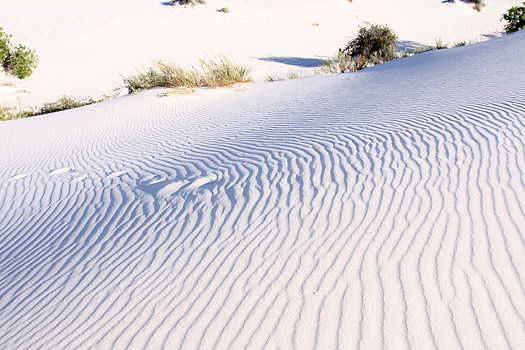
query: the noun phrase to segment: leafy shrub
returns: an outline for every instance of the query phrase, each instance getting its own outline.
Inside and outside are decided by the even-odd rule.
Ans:
[[[10,41],[11,35],[6,34],[0,26],[0,62],[4,70],[20,79],[24,79],[32,74],[35,68],[37,67],[38,59],[35,51],[28,48],[24,45],[20,44],[14,48],[12,46]]]
[[[523,6],[514,6],[507,10],[507,13],[503,15],[503,19],[505,19],[508,23],[504,27],[507,34],[513,33],[525,28],[525,2],[523,2]]]
[[[395,47],[397,39],[397,35],[386,25],[375,25],[373,24],[368,27],[360,27],[356,38],[352,39],[342,51],[345,53],[349,53],[351,57],[355,58],[361,56],[365,58],[373,64],[386,62],[395,58]]]
[[[20,79],[24,79],[32,74],[37,65],[38,60],[35,51],[30,49],[20,43],[15,49],[12,56],[10,61],[12,73]]]
[[[6,67],[6,63],[10,57],[11,55],[11,45],[10,41],[11,35],[6,34],[3,30],[4,29],[0,27],[0,63],[3,67],[5,69],[9,67]]]
[[[128,77],[124,77],[124,85],[127,89],[129,93],[135,92],[156,87],[184,87],[188,88],[210,86],[230,86],[237,83],[251,82],[250,69],[244,66],[236,65],[228,56],[220,55],[213,58],[200,60],[201,66],[203,72],[200,73],[193,69],[188,69],[182,68],[169,61],[156,61],[152,67],[133,76]]]

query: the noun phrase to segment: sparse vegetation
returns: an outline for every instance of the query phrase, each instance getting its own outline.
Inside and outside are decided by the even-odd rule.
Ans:
[[[304,76],[302,71],[297,71],[291,70],[293,71],[288,72],[287,77],[288,80],[294,79],[301,78]],[[282,81],[287,79],[282,77],[275,75],[268,75],[265,80],[267,82],[269,82]]]
[[[503,27],[507,34],[513,33],[525,28],[525,2],[523,2],[523,6],[515,6],[508,9],[506,14],[503,15],[503,19],[507,21],[507,24]]]
[[[339,50],[339,52],[332,58],[322,61],[322,65],[320,66],[318,72],[323,73],[328,73],[333,74],[351,72],[357,71],[365,68],[369,66],[369,60],[365,56],[361,55],[354,57],[349,53]]]
[[[128,77],[124,77],[124,85],[127,89],[129,93],[135,92],[156,87],[186,87],[188,88],[210,86],[208,87],[229,86],[238,83],[252,82],[250,75],[250,69],[244,66],[236,64],[227,56],[222,55],[214,57],[200,60],[202,73],[194,69],[188,69],[180,67],[169,61],[158,61],[154,63],[152,67],[144,71],[139,71],[137,75]]]
[[[70,96],[63,96],[59,98],[54,102],[46,103],[39,109],[38,109],[34,115],[39,115],[51,113],[80,107],[100,102],[105,101],[102,99],[96,100],[90,97],[82,99],[77,98]]]
[[[194,6],[197,4],[206,4],[206,1],[204,0],[171,0],[171,4],[172,6],[177,4],[184,5],[189,5]]]
[[[475,3],[474,4],[474,9],[475,9],[479,12],[481,12],[484,7],[486,7],[486,3],[485,0],[470,0],[469,2]]]
[[[229,12],[230,14],[230,11],[228,7],[224,7],[219,10],[217,11],[228,14]]]
[[[29,117],[34,115],[35,114],[31,111],[25,110],[18,110],[15,108],[2,105],[0,105],[0,121],[4,121]]]
[[[97,100],[90,97],[82,99],[69,96],[63,96],[52,102],[46,103],[40,108],[24,108],[20,107],[18,108],[0,105],[0,121],[4,121],[31,117],[61,111],[67,110],[92,104],[104,101],[111,96],[105,96],[102,98]]]
[[[0,63],[2,67],[7,73],[11,74],[20,79],[24,79],[32,74],[38,63],[38,58],[34,50],[30,49],[24,45],[19,44],[15,47],[12,46],[11,41],[12,36],[5,33],[0,26]]]
[[[435,41],[436,49],[439,50],[448,48],[448,43],[445,43],[443,39],[440,37],[438,38],[436,38]]]

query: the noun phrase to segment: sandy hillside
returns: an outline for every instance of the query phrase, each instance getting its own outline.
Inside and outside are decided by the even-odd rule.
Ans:
[[[487,0],[488,6],[481,12],[474,11],[471,4],[460,1],[445,4],[438,0],[326,0],[322,1],[314,0],[208,0],[206,5],[193,7],[171,6],[159,0],[98,0],[82,1],[60,0],[26,0],[22,1],[0,0],[0,26],[13,35],[13,39],[35,49],[40,59],[40,64],[33,76],[22,81],[0,76],[0,103],[16,106],[37,106],[55,100],[62,95],[101,97],[122,85],[122,75],[132,74],[137,67],[148,66],[156,59],[165,58],[187,66],[197,65],[199,58],[220,53],[230,54],[238,61],[251,67],[256,81],[263,81],[270,74],[286,75],[289,71],[300,71],[311,75],[319,60],[331,56],[357,32],[359,26],[367,22],[387,24],[399,34],[402,49],[422,44],[434,45],[437,38],[450,45],[462,41],[477,41],[501,35],[504,23],[500,21],[502,14],[511,6],[520,4],[520,0]],[[229,14],[217,12],[224,7],[231,9]]]
[[[275,83],[243,85],[233,90],[200,91],[192,95],[158,96],[163,90],[154,90],[60,113],[0,124],[0,349],[520,349],[525,343],[525,98],[525,31],[471,46],[425,53],[350,74],[319,76]]]

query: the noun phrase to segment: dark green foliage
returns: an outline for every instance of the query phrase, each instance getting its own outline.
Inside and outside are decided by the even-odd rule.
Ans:
[[[371,24],[367,27],[360,27],[359,29],[358,36],[350,41],[342,51],[349,54],[354,58],[361,56],[365,57],[370,62],[373,64],[386,62],[395,59],[395,47],[398,37],[388,26]]]
[[[5,63],[8,62],[9,59],[11,55],[11,43],[10,41],[11,35],[6,34],[3,30],[4,29],[0,27],[0,64],[6,69]]]
[[[507,10],[507,13],[503,15],[503,19],[505,19],[508,23],[504,27],[507,34],[513,33],[525,28],[525,2],[523,2],[523,6],[514,6]]]
[[[30,49],[24,45],[20,44],[13,49],[12,45],[10,41],[11,35],[6,34],[0,26],[0,63],[5,71],[15,76],[20,79],[24,79],[32,74],[38,63],[38,59],[35,51]]]
[[[36,54],[34,50],[32,50],[21,44],[19,44],[15,49],[13,55],[12,55],[10,64],[12,73],[19,79],[23,79],[31,75],[36,67],[38,62]]]

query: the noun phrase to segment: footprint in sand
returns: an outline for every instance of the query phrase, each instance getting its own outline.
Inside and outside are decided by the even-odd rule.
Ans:
[[[205,185],[213,182],[218,180],[219,176],[214,174],[207,176],[199,178],[198,178],[190,183],[184,190],[187,192],[195,190]]]
[[[75,183],[80,182],[88,178],[87,177],[87,176],[84,175],[82,176],[77,177],[72,180],[71,179],[71,183]]]
[[[107,175],[106,178],[110,179],[118,177],[126,173],[126,171],[115,171],[117,172],[113,172]]]
[[[19,174],[14,176],[9,179],[12,181],[14,181],[22,179],[27,177],[28,176],[30,175],[26,173],[21,173],[23,174]]]
[[[216,181],[219,177],[216,175],[212,175],[203,177],[192,180],[185,180],[175,181],[167,179],[153,179],[150,177],[146,178],[138,187],[140,190],[158,198],[166,198],[178,192],[187,193],[198,189],[205,185]]]
[[[59,168],[51,171],[50,170],[49,175],[52,176],[60,175],[68,173],[72,171],[72,169],[68,167],[62,167],[64,168]]]

